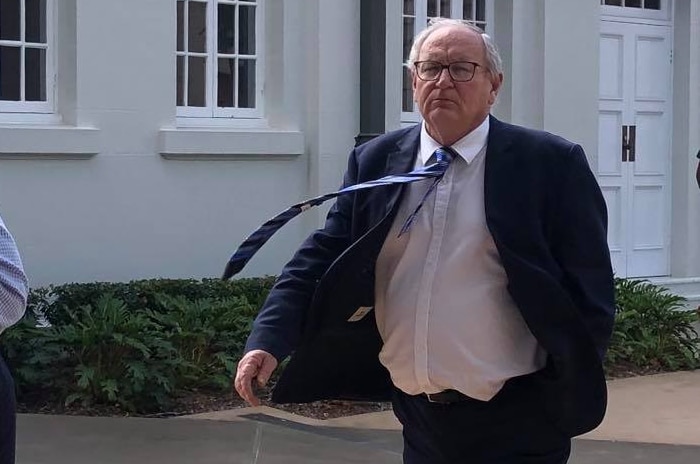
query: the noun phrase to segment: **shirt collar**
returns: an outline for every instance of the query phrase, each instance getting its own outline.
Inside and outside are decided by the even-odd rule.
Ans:
[[[457,152],[469,165],[485,146],[487,142],[490,124],[488,115],[481,124],[475,129],[453,144],[451,148]],[[428,134],[424,121],[421,128],[419,156],[424,166],[426,165],[435,150],[442,146]]]

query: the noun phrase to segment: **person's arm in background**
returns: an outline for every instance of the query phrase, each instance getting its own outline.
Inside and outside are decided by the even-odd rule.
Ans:
[[[27,300],[28,288],[27,280],[15,242],[12,236],[6,228],[0,217],[0,333],[15,323],[23,316],[25,309]]]

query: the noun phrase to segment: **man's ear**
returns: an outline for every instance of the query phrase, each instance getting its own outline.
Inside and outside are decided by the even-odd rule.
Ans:
[[[416,92],[417,80],[417,76],[414,68],[411,68],[410,70],[412,78],[412,88],[413,98],[415,102],[416,100]]]
[[[490,104],[494,104],[503,82],[503,74],[499,72],[497,78],[492,79],[492,88],[490,92],[490,96],[489,101]]]

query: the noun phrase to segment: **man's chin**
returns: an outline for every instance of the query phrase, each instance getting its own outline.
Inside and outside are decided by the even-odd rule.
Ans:
[[[437,108],[431,111],[430,111],[426,118],[430,124],[435,126],[440,127],[446,124],[452,124],[456,121],[458,121],[461,119],[459,114],[455,111],[443,108]]]

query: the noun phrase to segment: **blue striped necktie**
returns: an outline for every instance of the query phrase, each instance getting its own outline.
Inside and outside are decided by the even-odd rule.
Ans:
[[[435,151],[434,155],[436,159],[435,163],[407,173],[386,176],[382,178],[349,186],[337,191],[319,196],[294,205],[266,222],[249,236],[238,248],[231,257],[226,266],[222,279],[226,280],[239,273],[256,252],[266,243],[273,234],[294,217],[312,207],[317,206],[328,200],[344,194],[385,185],[409,183],[431,178],[434,180],[413,212],[406,220],[399,235],[406,233],[426,199],[435,188],[456,155],[453,149],[446,147],[441,147]]]

